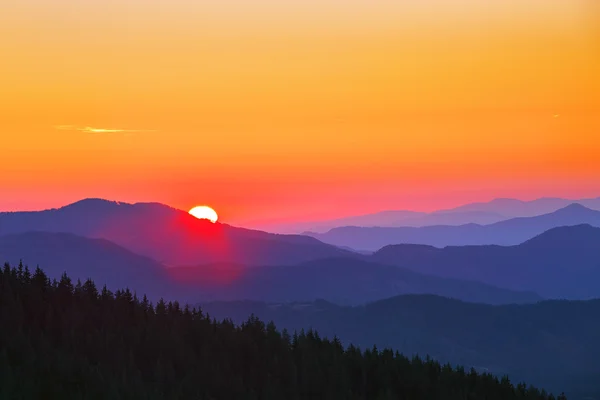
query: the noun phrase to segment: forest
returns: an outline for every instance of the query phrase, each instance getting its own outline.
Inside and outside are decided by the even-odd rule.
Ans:
[[[441,364],[425,355],[408,358],[393,349],[361,348],[343,344],[337,337],[323,338],[314,330],[296,332],[278,331],[272,322],[266,323],[251,315],[245,322],[238,325],[229,320],[218,321],[197,307],[161,300],[153,305],[145,296],[126,289],[112,292],[105,287],[98,289],[92,280],[74,282],[64,273],[60,280],[51,279],[39,268],[32,272],[21,264],[15,267],[5,264],[0,273],[0,399],[313,399],[402,399],[495,400],[510,399],[565,400],[564,394],[555,396],[537,388],[461,367]]]

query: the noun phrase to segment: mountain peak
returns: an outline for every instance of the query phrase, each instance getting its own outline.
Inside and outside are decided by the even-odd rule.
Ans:
[[[600,229],[589,224],[578,224],[580,225],[566,226],[562,226],[550,229],[522,243],[522,246],[540,246],[547,248],[571,246],[575,245],[580,247],[585,244],[590,244],[596,247],[600,241]]]
[[[119,201],[108,200],[100,198],[86,198],[60,208],[58,210],[77,210],[88,211],[109,210],[113,210],[120,207],[127,208],[134,208],[137,210],[155,211],[164,210],[171,211],[176,210],[172,207],[158,202],[146,202],[130,203]]]
[[[60,209],[74,208],[97,207],[105,207],[122,205],[128,205],[130,204],[117,201],[108,200],[100,198],[86,198],[81,200],[80,200],[62,207]]]
[[[572,203],[554,212],[554,214],[563,214],[570,213],[568,214],[579,213],[586,213],[590,212],[594,213],[595,211],[591,209],[586,207],[579,203]]]

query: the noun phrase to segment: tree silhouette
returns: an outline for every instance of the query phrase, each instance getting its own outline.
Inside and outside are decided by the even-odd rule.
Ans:
[[[407,358],[392,350],[373,347],[364,351],[352,345],[345,349],[337,337],[328,340],[312,330],[291,333],[278,331],[273,323],[265,323],[252,315],[238,327],[231,320],[215,321],[199,309],[160,300],[154,307],[144,295],[141,300],[128,289],[111,292],[105,287],[99,292],[91,280],[74,284],[65,273],[58,282],[51,282],[40,268],[32,274],[21,263],[16,269],[5,265],[0,274],[0,398],[13,399],[35,398],[104,399],[322,399],[495,399],[555,399],[543,391],[521,384],[514,386],[509,380],[445,365],[431,359]],[[566,399],[562,394],[556,399]]]

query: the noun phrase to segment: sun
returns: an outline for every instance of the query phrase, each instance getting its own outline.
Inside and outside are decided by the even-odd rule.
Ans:
[[[212,223],[216,223],[218,219],[218,216],[214,209],[210,207],[206,206],[196,206],[189,211],[189,214],[199,219],[206,219],[212,222]]]

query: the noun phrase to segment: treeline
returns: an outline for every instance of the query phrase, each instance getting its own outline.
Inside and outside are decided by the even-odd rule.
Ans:
[[[253,317],[238,326],[227,320],[219,322],[197,309],[171,302],[160,301],[155,305],[127,290],[111,292],[105,287],[99,291],[91,280],[74,284],[65,274],[59,281],[50,280],[39,267],[33,274],[21,265],[15,268],[6,265],[0,271],[0,399],[274,399],[408,399],[474,399],[500,400],[505,399],[555,399],[552,395],[524,384],[513,385],[507,378],[499,379],[493,376],[444,365],[430,359],[408,358],[390,350],[344,348],[338,339],[322,339],[316,331],[309,331],[291,335]]]

